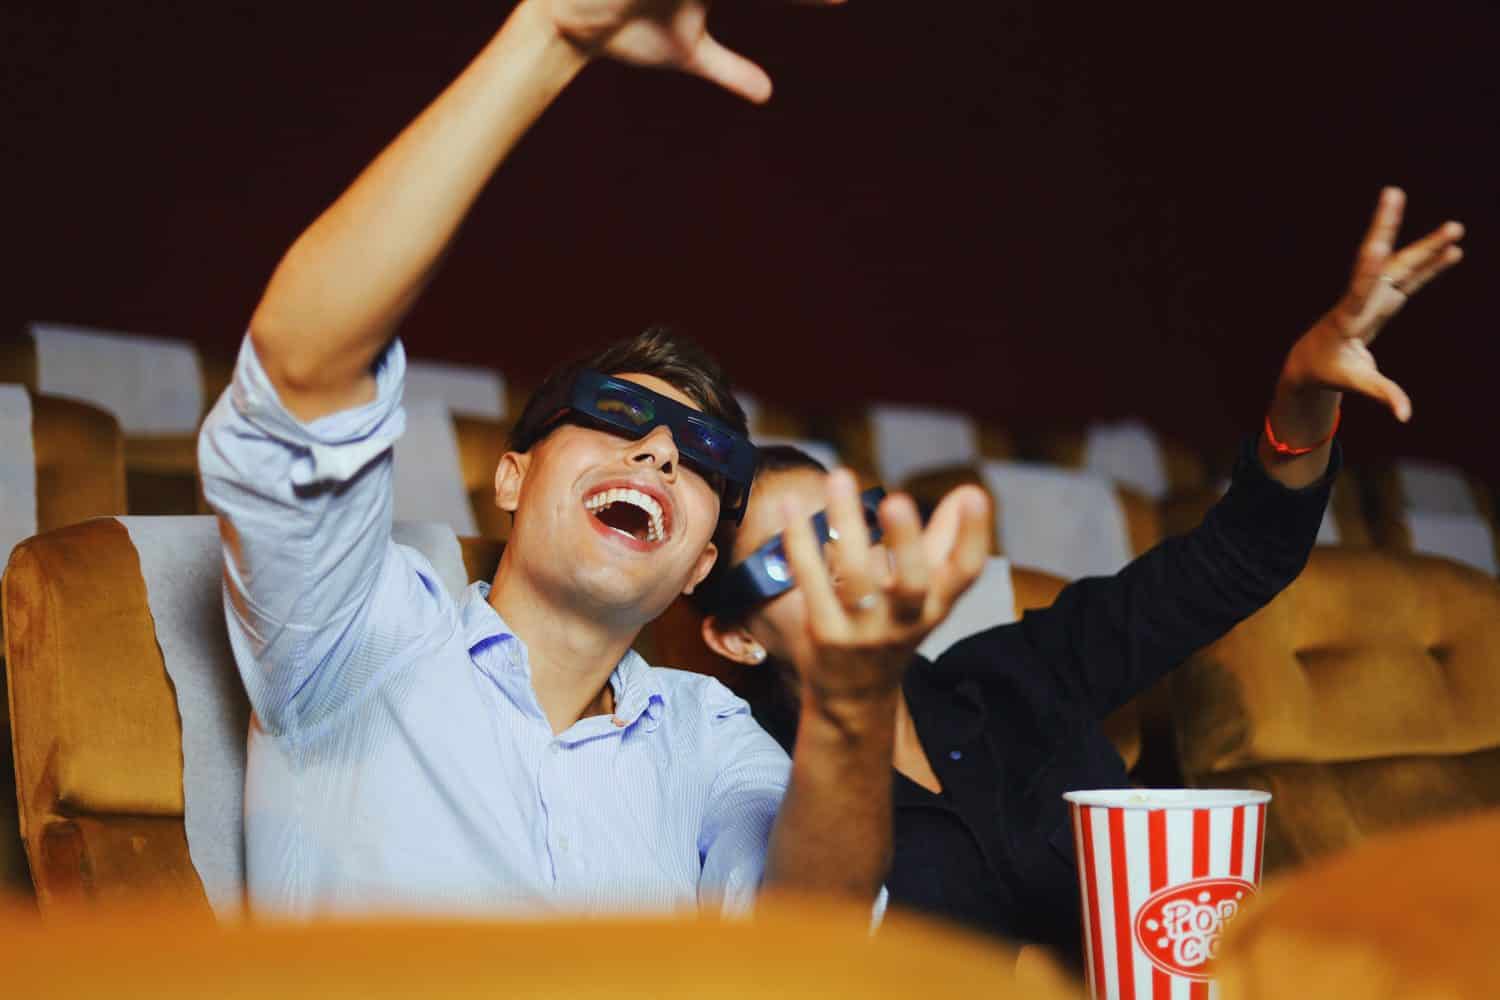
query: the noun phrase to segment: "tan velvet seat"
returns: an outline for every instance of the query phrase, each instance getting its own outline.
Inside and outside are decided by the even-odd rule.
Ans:
[[[1196,656],[1174,678],[1172,701],[1184,775],[1195,785],[1256,787],[1272,792],[1265,852],[1266,870],[1274,871],[1342,849],[1377,831],[1500,803],[1500,584],[1476,571],[1441,559],[1362,549],[1316,548],[1303,575],[1266,608]]]
[[[125,527],[113,518],[99,518],[40,534],[17,546],[1,588],[20,825],[39,903],[44,909],[163,895],[208,917],[207,899],[188,855],[183,823],[181,723],[157,638],[139,560]],[[501,552],[499,542],[465,539],[462,555],[472,578],[491,578]]]
[[[486,538],[503,541],[509,538],[512,517],[495,505],[495,475],[500,459],[507,452],[511,423],[455,414],[453,418],[464,488],[472,508],[479,533]]]
[[[1500,811],[1492,810],[1377,838],[1270,884],[1258,902],[1228,927],[1218,968],[1222,1000],[1320,1000],[1330,997],[1357,997],[1363,1000],[1487,1000],[1500,992],[1500,951],[1493,947],[1500,923]]]
[[[135,514],[192,514],[205,512],[196,476],[196,434],[166,435],[125,434],[124,439],[124,463],[128,509]],[[40,383],[35,342],[28,336],[0,341],[0,382],[15,382],[26,385],[33,393],[38,392]],[[199,355],[205,413],[229,384],[233,368],[233,361],[223,357]]]
[[[37,478],[37,530],[46,531],[92,517],[126,513],[126,483],[123,438],[117,422],[105,411],[78,401],[32,392],[33,440]]]
[[[32,432],[36,478],[36,516],[38,531],[47,531],[92,517],[126,513],[126,493],[122,438],[117,422],[107,412],[78,401],[31,392]],[[14,791],[8,704],[0,704],[0,801],[0,889],[29,890]],[[0,654],[0,678],[4,673],[4,656]],[[0,639],[5,630],[0,622]]]

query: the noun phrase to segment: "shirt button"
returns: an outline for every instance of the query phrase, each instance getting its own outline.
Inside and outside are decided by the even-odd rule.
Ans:
[[[558,844],[560,852],[567,853],[568,849],[568,838],[564,835],[560,835],[558,839]]]
[[[962,751],[955,749],[949,752],[950,759],[954,761],[958,761],[962,759],[963,755]]]
[[[548,745],[548,753],[555,755],[561,751],[561,744],[555,741]]]

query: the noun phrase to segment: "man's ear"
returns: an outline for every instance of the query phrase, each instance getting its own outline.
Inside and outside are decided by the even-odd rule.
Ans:
[[[683,594],[691,594],[694,590],[706,577],[712,569],[717,557],[718,552],[716,544],[710,541],[701,554],[688,581],[683,590]]]
[[[495,502],[497,507],[513,514],[517,509],[522,486],[531,461],[531,453],[511,452],[504,453],[495,472]]]
[[[757,666],[766,660],[766,650],[754,639],[743,625],[727,627],[715,616],[711,615],[704,618],[701,625],[701,633],[704,643],[719,656],[742,665]]]

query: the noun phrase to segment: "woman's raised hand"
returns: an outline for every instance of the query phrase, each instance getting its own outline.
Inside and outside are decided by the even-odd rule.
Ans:
[[[541,0],[561,33],[586,51],[603,54],[632,65],[678,69],[704,78],[758,104],[767,100],[773,88],[769,77],[760,66],[721,45],[706,31],[709,0]],[[810,5],[829,6],[844,0],[797,0]]]
[[[824,559],[809,521],[811,512],[783,503],[783,542],[788,562],[807,605],[809,636],[799,646],[807,652],[796,665],[806,691],[826,703],[875,701],[896,691],[909,661],[922,639],[949,614],[955,603],[980,574],[989,553],[991,512],[988,497],[975,486],[960,487],[946,497],[924,531],[914,501],[900,493],[886,498],[877,512],[884,535],[884,550],[872,546],[853,474],[840,468],[827,479],[827,518],[833,534]]]
[[[1297,342],[1287,359],[1284,378],[1296,385],[1364,394],[1386,404],[1403,423],[1411,417],[1411,400],[1400,386],[1379,371],[1369,347],[1386,323],[1427,283],[1463,259],[1458,242],[1464,235],[1464,226],[1450,220],[1426,236],[1398,250],[1394,248],[1406,199],[1400,188],[1386,188],[1382,193],[1371,225],[1360,248],[1349,287],[1337,305]]]

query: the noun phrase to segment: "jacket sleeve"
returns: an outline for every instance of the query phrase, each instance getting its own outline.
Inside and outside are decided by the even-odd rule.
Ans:
[[[1051,607],[1026,614],[1021,623],[1027,641],[1055,675],[1052,680],[1069,697],[1101,718],[1144,690],[1191,655],[1267,604],[1301,572],[1313,547],[1342,457],[1337,443],[1322,481],[1294,491],[1267,475],[1250,440],[1241,450],[1229,490],[1192,532],[1167,539],[1111,577],[1085,578],[1065,588]]]

